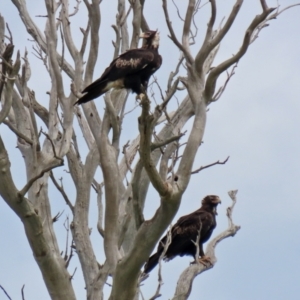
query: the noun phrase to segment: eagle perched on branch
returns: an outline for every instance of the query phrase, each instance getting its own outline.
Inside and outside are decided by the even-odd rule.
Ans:
[[[120,89],[123,88],[130,89],[138,95],[144,92],[147,88],[150,77],[152,75],[159,69],[162,63],[162,57],[158,54],[159,40],[159,33],[156,31],[148,31],[141,34],[140,37],[144,39],[144,44],[142,48],[128,50],[113,60],[109,66],[105,70],[101,77],[85,88],[81,93],[86,93],[74,104],[81,104],[92,100],[100,96],[112,88]]]
[[[203,198],[201,208],[188,215],[182,216],[171,229],[171,242],[163,258],[164,260],[168,261],[172,259],[176,256],[182,256],[189,255],[195,257],[197,250],[195,243],[200,230],[199,247],[199,253],[200,257],[199,262],[209,261],[209,258],[204,256],[203,245],[211,236],[216,226],[217,205],[221,203],[220,198],[214,195],[210,195]],[[144,268],[144,273],[147,274],[157,265],[160,257],[164,250],[164,246],[167,241],[167,235],[161,239],[158,245],[157,252],[150,257]]]

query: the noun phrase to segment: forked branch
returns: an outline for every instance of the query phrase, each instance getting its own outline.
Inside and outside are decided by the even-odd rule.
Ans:
[[[233,56],[220,64],[212,70],[208,76],[206,83],[204,95],[208,104],[211,100],[215,91],[216,82],[220,74],[226,70],[232,65],[238,62],[241,57],[246,53],[251,41],[252,34],[259,24],[263,22],[271,12],[275,10],[275,8],[270,8],[267,10],[262,12],[262,14],[256,16],[251,23],[246,32],[244,38],[243,43],[239,51]]]
[[[32,146],[33,145],[33,141],[30,139],[25,135],[20,132],[16,127],[11,124],[12,123],[6,120],[3,120],[3,124],[4,124],[9,127],[10,130],[15,133],[18,137],[18,138],[22,139]]]
[[[183,52],[186,59],[191,66],[194,60],[188,49],[183,45],[179,42],[177,38],[170,19],[167,6],[167,0],[163,0],[163,8],[167,25],[168,28],[170,33],[170,36],[169,36],[176,46]]]
[[[236,18],[239,11],[243,2],[243,0],[237,0],[226,22],[223,27],[219,31],[217,35],[211,41],[212,33],[213,33],[214,15],[216,13],[214,3],[216,1],[211,1],[212,11],[212,16],[210,21],[208,27],[205,39],[201,48],[196,56],[195,62],[197,73],[201,74],[203,69],[203,65],[208,56],[211,52],[222,40],[231,27]]]
[[[37,180],[42,177],[45,173],[50,171],[55,168],[63,165],[63,160],[60,160],[59,163],[51,164],[47,167],[40,171],[38,175],[32,177],[25,185],[19,193],[18,193],[20,197],[24,197],[25,195],[29,190],[36,180]]]
[[[138,120],[139,124],[140,138],[140,156],[151,182],[155,188],[161,196],[167,196],[171,192],[168,188],[168,186],[161,178],[159,174],[151,157],[151,139],[156,122],[156,118],[152,115],[150,115],[150,102],[147,95],[145,93],[141,102],[142,106],[142,113]]]

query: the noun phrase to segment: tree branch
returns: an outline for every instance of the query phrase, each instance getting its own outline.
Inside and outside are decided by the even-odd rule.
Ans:
[[[7,125],[11,131],[15,133],[20,139],[22,139],[32,146],[33,145],[33,141],[27,137],[27,136],[23,134],[15,127],[8,121],[7,120],[3,120],[3,124]]]
[[[120,194],[119,187],[119,172],[117,162],[117,152],[115,148],[109,143],[108,135],[109,129],[109,116],[106,111],[104,118],[101,130],[101,136],[100,141],[97,141],[97,145],[99,150],[101,166],[105,184],[104,186],[105,190],[106,199],[105,214],[105,226],[104,249],[108,265],[113,271],[117,263],[118,257],[118,240],[119,238],[118,233],[119,201]]]
[[[72,204],[64,190],[63,186],[60,186],[56,180],[54,176],[52,171],[50,171],[50,177],[53,183],[59,192],[60,192],[64,199],[66,203],[69,207],[73,214],[74,214],[74,208]]]
[[[49,0],[45,0],[47,10],[48,18],[48,23],[45,30],[47,47],[47,53],[49,56],[51,66],[53,69],[54,76],[52,76],[52,80],[55,80],[57,85],[57,90],[58,96],[62,102],[65,97],[63,85],[62,75],[60,71],[59,65],[56,54],[57,40],[56,26],[55,11],[57,8],[57,3]],[[52,5],[56,5],[53,8]]]
[[[55,164],[54,162],[47,167],[43,169],[43,170],[39,172],[39,174],[31,178],[22,189],[19,193],[20,196],[23,197],[24,197],[36,180],[37,180],[42,177],[45,173],[50,171],[55,168],[63,165],[63,161],[61,158],[60,162]]]
[[[88,10],[89,15],[90,29],[90,48],[87,62],[85,70],[84,83],[84,87],[91,83],[92,81],[94,70],[96,63],[98,55],[99,49],[99,32],[101,19],[100,10],[100,5],[101,1],[99,0],[92,0],[92,1],[91,5],[88,1],[89,0],[84,0],[84,2]]]
[[[216,13],[214,3],[216,1],[211,1],[212,9],[212,15],[207,31],[205,39],[201,48],[197,54],[195,60],[195,66],[198,73],[198,74],[202,74],[203,70],[203,65],[208,56],[215,47],[219,44],[226,34],[232,25],[240,9],[243,2],[243,0],[237,0],[224,26],[220,30],[216,36],[211,41],[212,27],[214,23],[214,14]]]
[[[189,47],[189,39],[191,24],[192,21],[195,8],[195,0],[189,0],[189,4],[188,5],[184,22],[183,32],[182,39],[182,44],[191,58],[192,57]]]
[[[129,0],[130,3],[132,8],[133,8],[133,14],[132,25],[133,29],[132,38],[131,42],[130,49],[133,49],[138,47],[138,43],[139,39],[141,25],[142,15],[142,7],[140,3],[140,1],[135,1]]]
[[[256,16],[251,23],[246,32],[244,38],[243,43],[239,51],[233,56],[220,64],[211,71],[207,78],[205,88],[204,95],[205,99],[208,103],[210,102],[215,90],[217,80],[220,74],[230,67],[232,65],[238,62],[241,57],[246,53],[251,41],[251,37],[254,31],[260,23],[264,21],[271,12],[274,11],[274,8],[270,8],[266,11],[263,11],[262,14]]]
[[[156,121],[154,116],[149,114],[150,106],[150,102],[146,94],[141,101],[142,107],[142,111],[141,115],[138,120],[139,124],[140,138],[140,156],[151,182],[155,188],[161,196],[165,196],[171,193],[168,184],[163,182],[159,175],[153,162],[151,158],[151,139],[153,131]]]
[[[230,156],[229,156],[222,162],[221,163],[218,159],[218,161],[211,164],[205,166],[201,166],[201,167],[191,172],[191,174],[194,174],[198,173],[204,169],[211,167],[215,165],[222,164],[226,164],[226,163],[228,160]]]
[[[189,52],[178,40],[172,26],[172,22],[170,20],[168,11],[167,6],[167,0],[162,0],[163,4],[163,9],[165,16],[166,23],[170,33],[170,36],[169,36],[174,43],[179,49],[181,51],[184,53],[185,58],[190,65],[192,65],[194,60],[190,53]]]
[[[25,300],[25,294],[24,293],[25,285],[23,285],[21,290],[22,300]]]
[[[167,139],[164,141],[158,142],[156,143],[152,143],[151,147],[151,151],[156,150],[154,149],[160,148],[169,144],[175,141],[178,141],[181,137],[185,135],[186,131],[184,133],[180,133],[180,134]]]
[[[96,180],[93,180],[93,184],[92,186],[97,194],[97,198],[98,214],[97,229],[100,234],[104,239],[105,234],[105,230],[103,228],[103,211],[102,194],[102,185],[96,182]]]
[[[64,261],[50,245],[52,241],[47,240],[45,230],[44,220],[42,220],[38,210],[34,208],[30,201],[21,195],[18,191],[13,181],[10,170],[10,164],[7,152],[0,136],[0,167],[1,171],[0,190],[0,195],[18,216],[23,223],[26,235],[33,253],[34,257],[38,264],[42,273],[43,277],[51,298],[54,299],[58,299],[75,300],[76,298],[72,287],[69,280],[69,274],[65,268]]]
[[[0,56],[2,60],[1,76],[0,85],[0,100],[1,98],[1,97],[3,89],[5,83],[5,79],[9,76],[6,75],[7,71],[11,71],[12,66],[10,65],[11,58],[13,54],[14,49],[14,45],[12,44],[8,44],[5,49],[3,53],[3,55],[0,51]],[[4,39],[4,32],[3,34],[3,41]]]
[[[12,105],[13,90],[13,86],[17,75],[19,71],[21,63],[20,60],[20,54],[18,50],[16,60],[13,66],[9,66],[7,70],[7,76],[5,99],[4,106],[3,104],[2,109],[0,112],[0,125],[3,121],[8,115]],[[3,62],[7,59],[8,62],[10,60],[13,53],[13,45],[8,45],[6,49],[7,49],[7,52],[5,57],[3,56],[2,62]],[[2,82],[0,82],[1,87],[0,94],[0,98],[1,96],[2,90],[4,82],[4,77],[2,76]],[[4,62],[2,65],[5,66]]]
[[[111,93],[106,93],[104,97],[105,102],[106,106],[107,114],[108,115],[110,120],[110,124],[112,127],[113,131],[112,144],[115,148],[117,150],[118,150],[120,134],[120,127],[116,113],[115,109],[111,101]]]
[[[230,72],[226,71],[227,73],[227,77],[224,83],[213,96],[211,101],[214,102],[220,99],[220,98],[224,92],[227,86],[227,85],[232,77],[235,73],[235,69],[237,68],[238,62],[234,64]]]
[[[79,53],[79,52],[76,48],[75,44],[74,44],[70,29],[69,12],[69,5],[68,0],[61,0],[62,5],[61,9],[60,16],[63,26],[64,39],[66,43],[68,50],[72,57],[74,61],[76,60]]]
[[[3,288],[1,284],[0,287],[3,291],[7,297],[8,299],[13,300],[11,298],[4,288],[4,286]]]
[[[45,38],[42,33],[37,26],[33,21],[29,14],[26,6],[26,2],[23,0],[12,0],[13,4],[15,5],[19,12],[21,18],[28,32],[41,48],[46,55],[48,53]],[[58,62],[62,62],[62,68],[70,78],[74,79],[75,73],[75,72],[71,65],[64,59],[61,58],[63,57],[56,52],[55,53]]]
[[[137,231],[138,230],[145,219],[144,218],[143,211],[141,207],[139,196],[140,180],[143,168],[143,164],[141,159],[137,163],[131,183],[132,189],[132,199],[133,213],[135,221],[135,226]]]

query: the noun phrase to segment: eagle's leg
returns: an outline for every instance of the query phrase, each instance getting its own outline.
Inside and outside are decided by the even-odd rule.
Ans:
[[[143,101],[146,96],[147,98],[147,92],[146,94],[147,87],[147,83],[144,84],[146,85],[140,84],[140,85],[139,89],[137,93],[136,100],[140,100]]]
[[[197,260],[199,261],[198,262],[202,264],[207,267],[211,265],[213,265],[213,264],[210,257],[204,255],[205,256],[203,256]]]
[[[189,264],[193,264],[200,263],[206,267],[212,266],[213,264],[210,258],[210,257],[203,255],[203,256],[192,262]]]
[[[144,101],[142,100],[146,97],[145,93],[140,93],[136,95],[136,100],[137,100]]]

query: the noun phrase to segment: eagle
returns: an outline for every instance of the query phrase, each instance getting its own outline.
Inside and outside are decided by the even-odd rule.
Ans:
[[[167,249],[167,250],[163,257],[164,261],[168,261],[177,256],[183,256],[187,255],[195,257],[197,250],[195,243],[200,230],[199,249],[199,254],[201,258],[198,259],[200,263],[210,262],[209,258],[205,256],[203,249],[203,244],[211,237],[212,233],[216,226],[217,205],[221,203],[220,198],[215,195],[207,195],[202,201],[202,205],[199,209],[188,215],[182,216],[171,229],[171,242]],[[144,267],[144,274],[149,273],[158,263],[159,259],[163,252],[167,239],[167,235],[160,240],[157,248],[157,252],[150,257]]]
[[[129,89],[138,95],[146,91],[151,74],[152,75],[159,69],[162,63],[162,57],[158,54],[159,41],[160,37],[158,31],[148,31],[141,34],[140,37],[144,39],[144,42],[142,48],[128,50],[114,59],[111,63],[105,70],[101,77],[85,88],[82,92],[84,94],[75,104],[81,104],[92,100],[100,96],[112,88],[120,89],[123,88]]]

